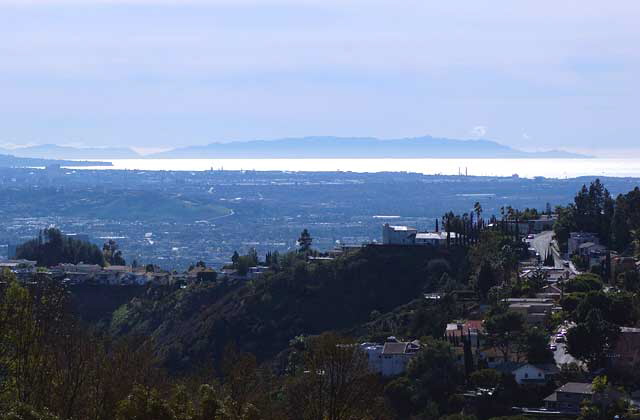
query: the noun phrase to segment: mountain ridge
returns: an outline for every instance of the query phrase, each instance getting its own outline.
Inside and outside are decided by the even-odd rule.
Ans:
[[[556,150],[541,152],[525,152],[487,139],[461,140],[427,136],[396,139],[380,139],[372,137],[353,137],[309,136],[296,138],[286,138],[270,140],[253,140],[242,142],[211,143],[206,145],[188,146],[146,156],[150,158],[180,158],[184,159],[193,158],[590,158],[591,156]]]
[[[105,166],[103,167],[113,166],[111,162],[99,161],[65,160],[52,159],[19,157],[12,155],[3,153],[3,151],[0,151],[0,167],[4,168],[9,167],[44,167],[57,165],[62,166],[84,167],[93,166]]]
[[[12,149],[4,149],[0,148],[0,154],[12,155],[16,157],[25,158],[50,159],[72,160],[77,159],[138,159],[142,156],[130,148],[122,147],[107,147],[103,148],[97,147],[84,147],[62,146],[54,144],[43,144],[38,145],[19,147]]]
[[[48,144],[20,147],[13,149],[0,149],[0,153],[22,158],[77,160],[88,159],[197,159],[252,158],[256,159],[283,158],[593,158],[591,156],[559,150],[552,150],[537,152],[527,152],[487,139],[455,139],[427,136],[392,139],[382,139],[371,137],[306,136],[274,139],[225,142],[214,142],[204,145],[179,146],[170,150],[146,155],[142,155],[129,147],[77,147]]]

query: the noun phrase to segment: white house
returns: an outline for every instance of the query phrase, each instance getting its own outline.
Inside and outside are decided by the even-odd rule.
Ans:
[[[405,226],[392,226],[386,223],[383,227],[383,238],[382,243],[385,245],[422,245],[439,246],[446,245],[447,241],[447,232],[419,232],[416,228]],[[448,234],[450,239],[456,239],[456,233],[452,232]]]
[[[415,244],[418,245],[444,246],[447,242],[447,232],[418,232],[415,237]],[[451,240],[455,239],[457,233],[453,232],[450,232],[449,236]]]
[[[415,244],[415,237],[417,233],[417,229],[411,227],[405,226],[392,226],[387,223],[383,227],[383,244],[388,245],[411,245]]]
[[[383,376],[394,376],[404,373],[410,360],[416,355],[421,348],[421,343],[417,340],[409,342],[402,342],[393,337],[389,337],[384,344],[368,343],[362,343],[361,348],[367,356],[370,370]]]
[[[545,384],[552,380],[555,375],[559,373],[559,369],[553,364],[537,365],[527,363],[515,369],[511,372],[514,376],[516,382],[521,385],[524,384]]]

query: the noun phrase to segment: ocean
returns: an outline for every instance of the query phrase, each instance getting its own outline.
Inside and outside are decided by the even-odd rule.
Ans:
[[[358,172],[410,172],[426,174],[485,176],[516,176],[528,178],[539,176],[551,178],[572,178],[581,176],[624,177],[640,177],[640,159],[593,159],[124,159],[108,160],[113,163],[113,167],[83,167],[78,169],[146,170],[151,171],[165,170],[170,171],[241,170],[272,171],[314,171],[325,172],[329,171]]]

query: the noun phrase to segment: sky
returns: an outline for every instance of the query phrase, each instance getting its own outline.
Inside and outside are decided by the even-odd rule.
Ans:
[[[8,146],[51,143],[81,146],[130,146],[144,152],[211,142],[322,135],[393,138],[429,135],[464,139],[487,138],[524,150],[560,149],[606,156],[640,157],[638,102],[640,95],[640,2],[635,0],[527,1],[480,0],[451,2],[414,0],[0,0],[0,145]]]

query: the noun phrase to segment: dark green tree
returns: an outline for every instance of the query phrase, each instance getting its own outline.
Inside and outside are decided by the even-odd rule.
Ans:
[[[304,253],[308,252],[311,248],[312,242],[312,238],[310,234],[306,228],[301,232],[300,236],[297,241],[299,249],[300,252]]]
[[[619,327],[604,320],[601,313],[598,309],[593,309],[589,313],[585,321],[578,324],[567,332],[567,351],[577,359],[587,363],[590,369],[596,369],[603,366],[607,354],[614,344],[619,334]]]

